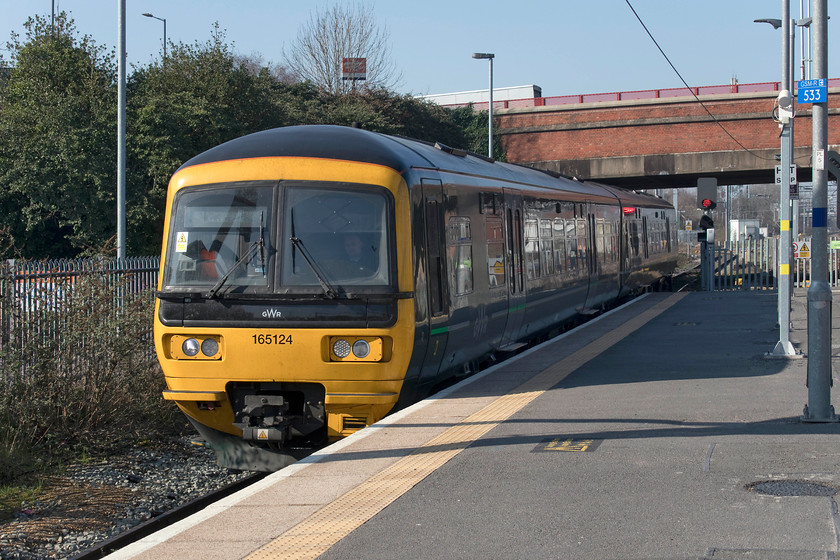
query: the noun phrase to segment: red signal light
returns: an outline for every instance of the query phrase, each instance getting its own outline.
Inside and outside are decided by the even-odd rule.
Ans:
[[[710,210],[715,208],[716,204],[713,200],[706,198],[707,199],[703,199],[701,204],[704,209]]]
[[[623,214],[626,215],[634,214],[636,211],[635,207],[623,207],[622,210],[623,210]]]

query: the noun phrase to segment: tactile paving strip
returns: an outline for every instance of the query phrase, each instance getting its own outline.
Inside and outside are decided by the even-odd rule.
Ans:
[[[530,379],[515,389],[431,440],[407,456],[377,474],[311,516],[276,539],[249,555],[246,560],[273,560],[278,559],[301,560],[317,558],[344,537],[367,521],[479,438],[507,419],[578,368],[681,300],[687,294],[678,292]]]

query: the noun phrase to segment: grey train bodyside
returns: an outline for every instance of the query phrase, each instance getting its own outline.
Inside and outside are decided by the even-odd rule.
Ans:
[[[518,350],[530,341],[605,308],[623,296],[654,286],[665,286],[676,265],[676,234],[672,207],[655,197],[549,175],[532,169],[495,162],[489,165],[502,172],[492,176],[469,170],[470,162],[464,161],[466,169],[413,168],[404,175],[411,194],[413,264],[415,281],[415,345],[398,406],[404,406],[428,394],[442,381],[476,371],[479,363]]]

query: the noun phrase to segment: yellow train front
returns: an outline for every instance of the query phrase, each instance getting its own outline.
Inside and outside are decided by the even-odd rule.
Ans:
[[[172,178],[168,194],[165,239],[155,321],[156,348],[169,386],[163,397],[175,401],[217,453],[220,464],[239,469],[274,470],[294,461],[297,450],[348,434],[383,417],[396,404],[411,353],[394,349],[410,348],[413,341],[413,311],[410,252],[396,249],[409,246],[407,188],[399,172],[380,163],[300,156],[295,150],[354,150],[335,137],[331,146],[318,144],[328,137],[317,127],[295,131],[288,129],[253,135],[210,150],[185,164]]]
[[[659,281],[672,270],[677,256],[674,223],[667,216],[668,205],[656,198],[573,181],[452,149],[346,127],[306,126],[270,130],[236,139],[197,156],[177,170],[169,185],[163,251],[155,320],[155,343],[168,387],[163,397],[176,402],[217,454],[219,465],[242,470],[277,470],[322,443],[345,436],[384,417],[392,409],[422,398],[446,379],[475,371],[480,362],[509,353],[573,320],[610,304],[622,295]]]

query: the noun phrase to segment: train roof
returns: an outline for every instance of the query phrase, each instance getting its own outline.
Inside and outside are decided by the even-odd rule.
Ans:
[[[525,166],[500,162],[470,152],[408,138],[392,136],[350,127],[331,125],[302,125],[271,129],[251,134],[229,141],[197,155],[182,165],[181,169],[191,166],[228,160],[271,157],[305,157],[355,161],[385,166],[404,174],[413,168],[434,170],[495,179],[524,186],[574,192],[584,195],[624,200],[629,204],[657,205],[654,201],[665,202],[655,197],[629,192],[595,183],[586,183]]]

